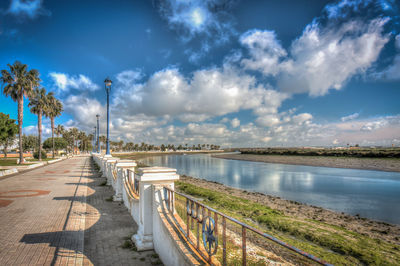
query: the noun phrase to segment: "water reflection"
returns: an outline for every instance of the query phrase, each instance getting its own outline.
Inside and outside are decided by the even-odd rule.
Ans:
[[[168,155],[143,159],[143,163],[154,166],[163,166],[176,168],[178,173],[222,183],[230,186],[263,193],[343,212],[354,214],[359,214],[364,217],[400,224],[400,173],[347,169],[290,165],[264,163],[221,159],[211,157],[207,155]]]

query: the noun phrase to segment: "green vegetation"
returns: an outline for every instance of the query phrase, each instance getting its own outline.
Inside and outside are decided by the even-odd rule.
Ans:
[[[28,66],[16,60],[13,65],[8,64],[9,70],[1,70],[0,82],[2,82],[4,86],[3,89],[3,94],[10,97],[13,101],[17,102],[18,106],[18,115],[19,149],[19,154],[20,164],[24,163],[22,140],[23,106],[24,108],[24,97],[30,96],[33,90],[39,86],[40,81],[39,75],[39,71],[32,69],[28,71]]]
[[[24,149],[29,149],[34,150],[37,146],[38,152],[38,156],[39,162],[42,158],[42,117],[45,116],[51,118],[52,136],[54,138],[54,118],[61,115],[62,110],[63,110],[61,102],[55,98],[52,92],[47,94],[45,88],[40,88],[40,84],[41,80],[39,71],[35,69],[28,70],[28,66],[16,60],[13,65],[7,64],[9,70],[1,70],[0,82],[2,83],[2,91],[4,95],[10,97],[13,101],[17,102],[18,108],[18,129],[17,127],[19,138],[19,164],[25,163],[23,155]],[[24,138],[22,132],[23,118],[24,98],[29,97],[29,103],[30,111],[38,116],[38,141],[35,143],[28,143],[28,146],[24,145]],[[1,144],[5,147],[5,155],[7,150],[7,147],[11,145],[15,137],[15,133],[13,133],[13,137],[6,142],[4,142],[1,138],[3,134],[0,133]],[[52,147],[54,159],[54,143]]]
[[[43,157],[44,160],[45,158],[46,160],[47,156],[46,152],[42,150],[39,154],[39,151],[34,152],[33,154],[33,158],[38,160],[41,161]]]
[[[15,123],[16,120],[12,119],[10,119],[9,115],[3,114],[5,113],[0,113],[0,145],[3,146],[3,152],[5,157],[7,157],[8,147],[13,145],[16,135],[18,131],[18,127]]]
[[[254,148],[238,149],[243,154],[270,155],[282,155],[305,156],[324,156],[347,157],[370,158],[400,158],[400,148],[368,148],[353,147],[349,148],[335,149],[331,149],[323,148],[325,149],[307,148]]]
[[[202,198],[204,203],[239,220],[259,229],[320,258],[336,265],[362,264],[375,265],[395,265],[400,259],[400,252],[398,246],[379,239],[375,239],[347,230],[343,228],[318,221],[310,219],[304,220],[293,217],[285,216],[282,212],[272,209],[267,206],[242,198],[233,196],[213,190],[198,187],[188,183],[177,181],[175,186],[178,190],[197,198]]]
[[[11,159],[7,158],[8,159],[0,159],[0,166],[14,166],[18,165],[17,163],[17,159],[15,158]]]
[[[43,148],[47,150],[49,150],[53,148],[53,144],[54,142],[54,146],[55,150],[61,150],[66,148],[68,144],[66,140],[65,139],[60,137],[55,137],[57,138],[50,138],[46,139],[43,143]]]

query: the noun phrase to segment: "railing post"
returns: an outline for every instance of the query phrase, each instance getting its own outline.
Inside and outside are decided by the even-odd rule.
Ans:
[[[132,238],[138,250],[149,250],[154,248],[153,239],[153,213],[157,212],[156,206],[161,204],[162,198],[158,196],[156,197],[153,195],[163,195],[161,190],[163,186],[167,186],[174,190],[174,181],[179,179],[179,175],[176,174],[176,169],[161,167],[149,167],[147,168],[139,168],[137,178],[139,181],[139,217],[137,234],[133,235]]]
[[[127,169],[131,169],[133,172],[136,166],[136,162],[132,160],[121,160],[117,162],[115,166],[117,171],[117,177],[114,183],[115,194],[113,198],[114,201],[120,201],[122,200],[123,182],[123,172]]]
[[[106,177],[107,179],[107,185],[112,185],[112,181],[113,177],[112,176],[112,172],[114,165],[118,160],[118,158],[112,157],[105,157],[103,158],[104,166],[103,177]]]

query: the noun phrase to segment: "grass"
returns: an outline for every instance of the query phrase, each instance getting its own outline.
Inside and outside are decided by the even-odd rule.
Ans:
[[[15,158],[1,158],[0,161],[0,166],[15,166],[19,165],[17,163],[17,159]]]
[[[42,158],[42,161],[49,161],[57,159],[58,158]],[[37,159],[26,159],[26,161],[35,162],[39,162],[39,160]]]
[[[338,149],[333,149],[323,148],[319,149],[309,148],[249,148],[239,149],[242,154],[274,155],[281,155],[304,156],[324,156],[345,157],[368,158],[400,158],[400,148],[371,148],[357,147],[353,147],[350,149],[346,148]]]
[[[310,219],[304,220],[293,217],[285,216],[282,212],[272,209],[267,206],[239,197],[232,196],[215,190],[198,187],[191,184],[180,181],[176,181],[176,188],[181,191],[194,197],[203,199],[203,203],[239,220],[270,234],[287,243],[312,254],[320,258],[336,265],[362,264],[375,265],[396,265],[400,260],[400,252],[397,246],[379,239],[375,239],[345,229],[341,227]],[[231,245],[230,249],[234,249]]]
[[[17,164],[17,158],[1,158],[0,161],[0,166],[19,166],[19,164]],[[26,162],[30,162],[23,165],[31,164],[39,162],[37,159],[26,159],[25,158]],[[49,161],[54,159],[52,158],[45,158],[47,159],[42,159],[42,161]]]

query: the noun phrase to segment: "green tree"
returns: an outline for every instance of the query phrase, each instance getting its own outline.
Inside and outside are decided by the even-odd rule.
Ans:
[[[58,138],[59,136],[64,134],[65,130],[63,125],[59,125],[55,128],[55,132],[54,132],[57,136]]]
[[[50,138],[46,139],[43,143],[43,148],[49,150],[55,148],[57,150],[67,149],[68,143],[66,139],[61,137],[56,137],[54,138]],[[54,141],[54,148],[53,146],[53,139]]]
[[[16,120],[10,118],[8,114],[0,113],[0,143],[3,147],[3,152],[6,158],[7,156],[8,147],[12,145],[15,141],[16,135],[18,132],[18,126],[15,124]]]
[[[33,153],[38,147],[38,137],[33,135],[27,135],[29,136],[23,135],[22,140],[23,138],[23,148],[24,150],[28,150],[32,152]]]
[[[31,94],[29,98],[31,102],[27,105],[30,107],[30,111],[38,116],[38,127],[39,147],[38,160],[41,161],[42,149],[42,116],[47,114],[46,113],[45,111],[48,107],[48,94],[47,96],[46,91],[44,88],[38,89],[40,88],[36,88]],[[52,93],[49,94],[52,96]]]
[[[80,145],[79,147],[80,151],[86,151],[87,143],[87,136],[85,132],[81,131],[79,131],[78,136],[78,140],[79,138]]]
[[[17,102],[18,106],[18,116],[19,138],[19,144],[20,164],[24,163],[23,152],[22,128],[23,122],[23,107],[24,97],[29,96],[32,91],[39,86],[40,79],[38,70],[33,69],[28,71],[28,66],[17,61],[12,65],[8,64],[9,70],[1,70],[1,74],[0,81],[4,84],[3,92],[6,96],[10,96],[12,100]]]
[[[49,94],[48,97],[48,102],[47,107],[45,111],[47,117],[49,117],[51,121],[52,139],[54,139],[54,135],[55,127],[54,123],[56,117],[60,116],[63,110],[63,106],[61,102],[52,95],[54,94]],[[54,152],[55,146],[55,145],[53,142],[52,155],[53,159],[55,156]]]
[[[67,142],[68,143],[67,148],[67,152],[73,151],[74,141],[72,134],[70,130],[67,130],[63,132],[62,136]]]
[[[79,131],[77,128],[72,128],[69,130],[73,140],[73,145],[72,150],[73,148],[73,154],[75,154],[77,145],[77,143],[76,143],[78,139]]]

